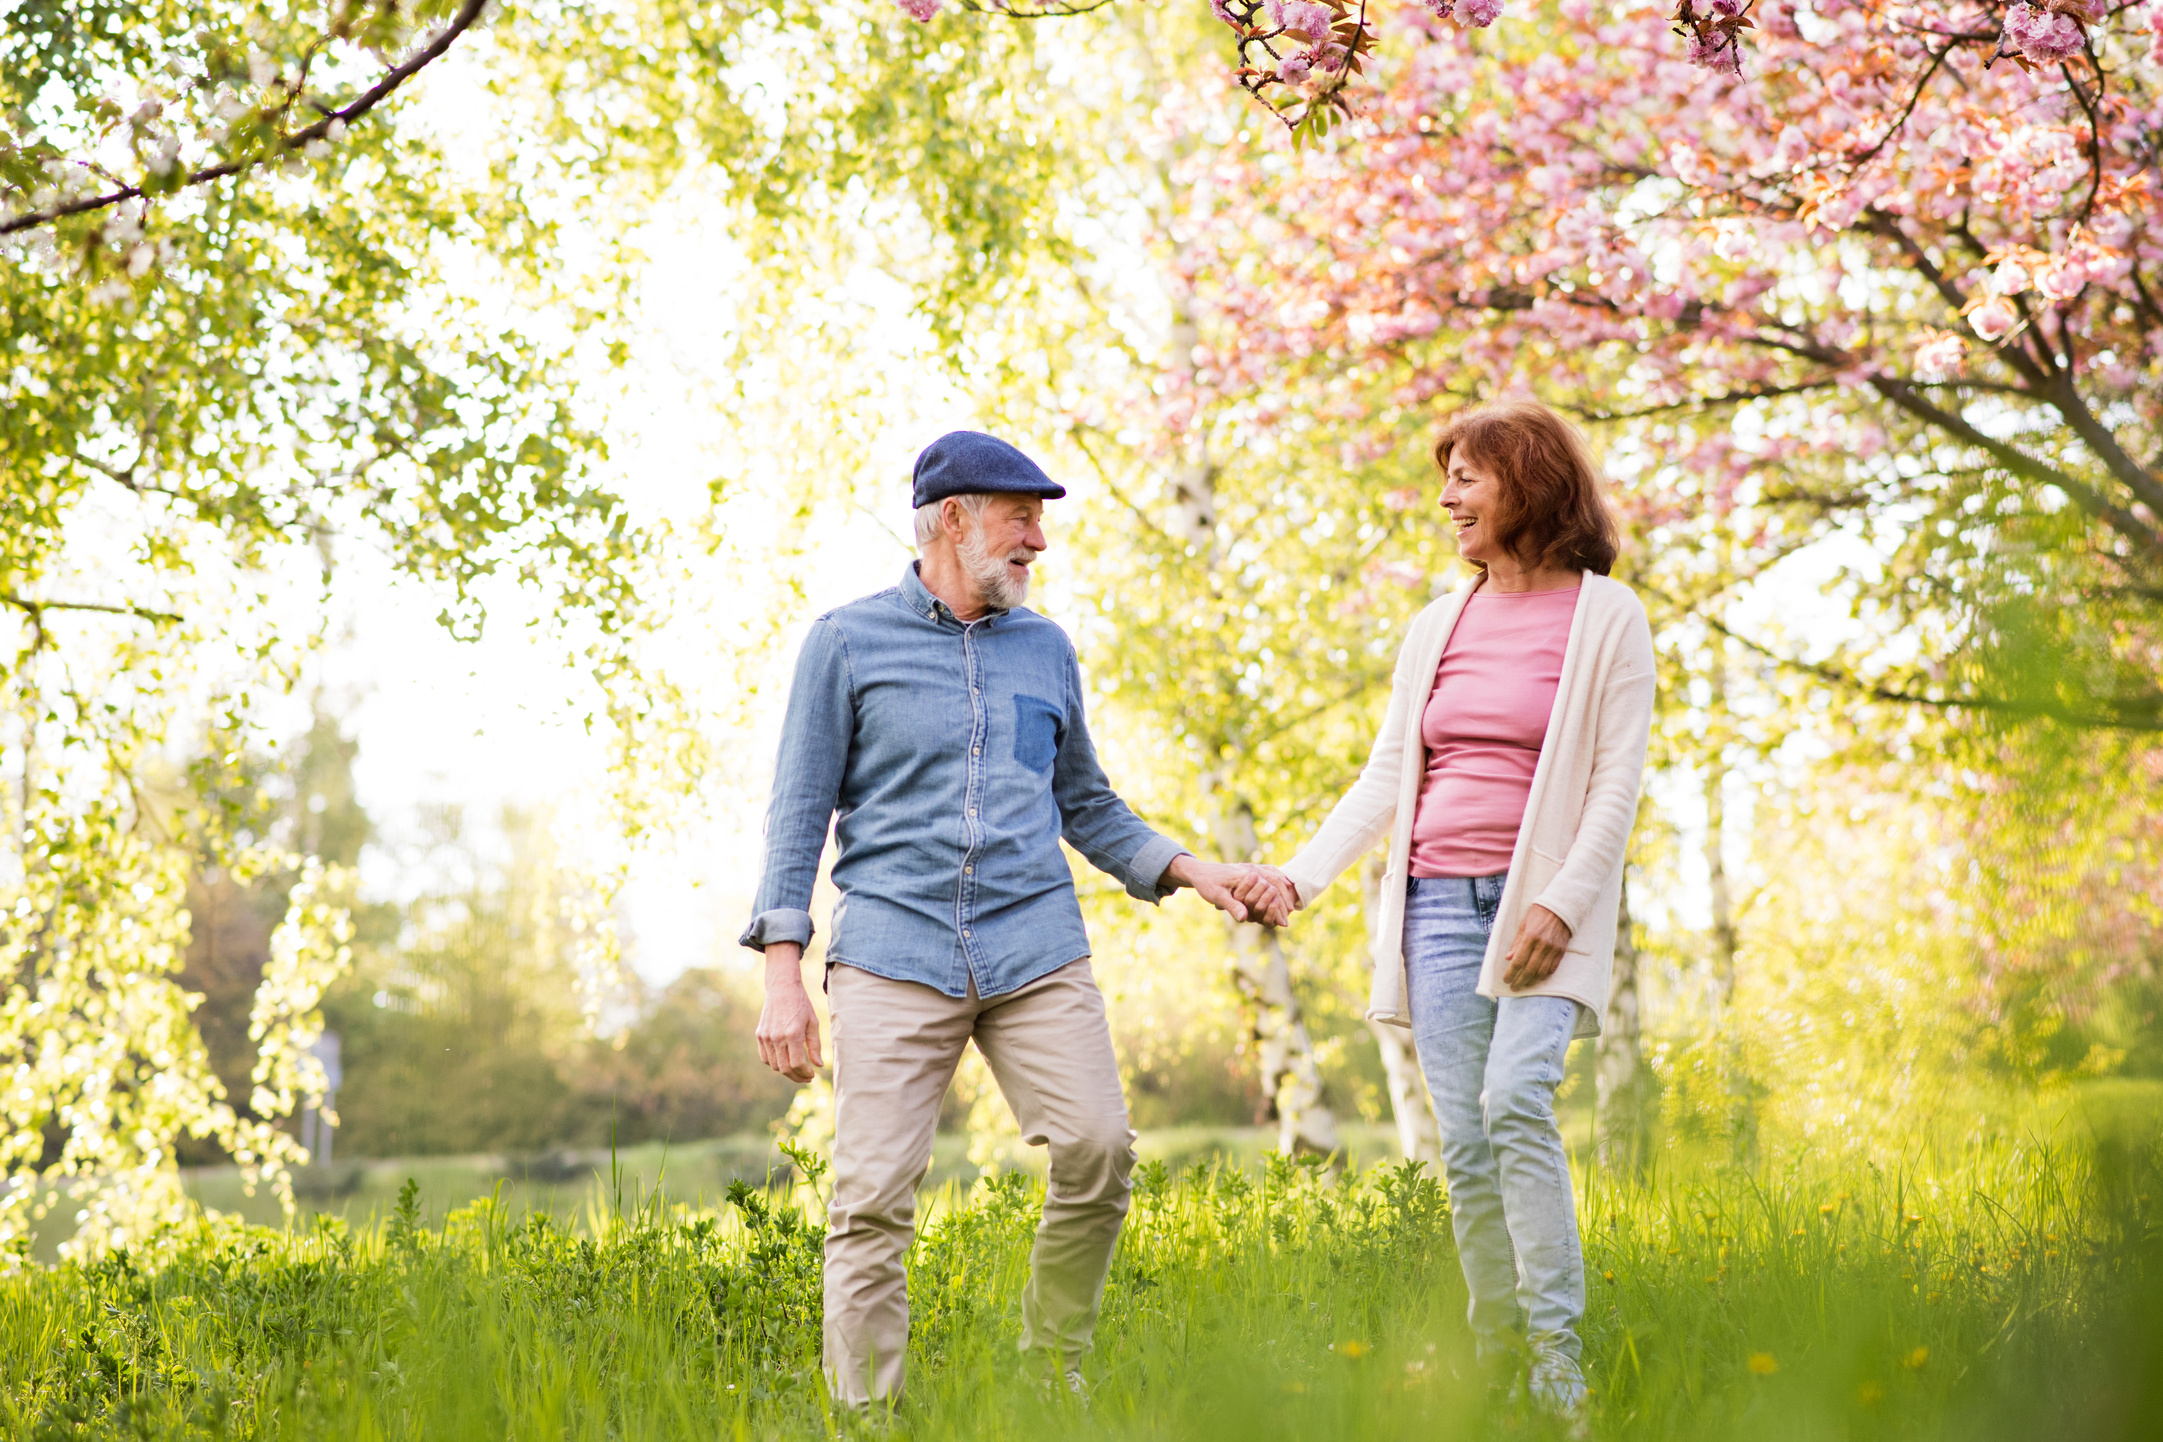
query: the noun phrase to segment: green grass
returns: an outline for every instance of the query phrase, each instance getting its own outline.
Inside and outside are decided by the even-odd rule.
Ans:
[[[0,1283],[4,1425],[16,1437],[809,1438],[837,1435],[816,1374],[819,1232],[795,1197],[740,1186],[718,1212],[682,1207],[624,1183],[587,1228],[485,1199],[432,1219],[418,1196],[368,1226],[326,1215],[291,1233],[207,1222],[89,1266],[28,1269]],[[1585,1336],[1597,1437],[1658,1439],[2129,1438],[2155,1435],[2163,1410],[2163,1163],[2152,1142],[2055,1147],[2000,1141],[1885,1168],[1803,1161],[1769,1170],[1699,1169],[1628,1181],[1592,1175],[1580,1189],[1592,1294]],[[1442,1191],[1428,1178],[1385,1166],[1333,1178],[1279,1161],[1263,1166],[1145,1166],[1106,1298],[1089,1409],[1041,1392],[1016,1359],[1017,1303],[1039,1194],[1027,1173],[943,1193],[911,1262],[916,1326],[910,1396],[896,1427],[909,1438],[1345,1438],[1562,1436],[1508,1382],[1474,1366]]]

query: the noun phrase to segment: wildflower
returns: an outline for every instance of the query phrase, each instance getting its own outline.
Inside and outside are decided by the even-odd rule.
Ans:
[[[1492,24],[1502,14],[1504,0],[1464,0],[1462,13],[1465,20],[1473,26],[1483,28]]]
[[[1873,1406],[1882,1401],[1885,1395],[1883,1386],[1872,1379],[1861,1384],[1857,1392],[1857,1400],[1859,1404],[1866,1407]]]
[[[2015,3],[2007,13],[2001,47],[2008,41],[2012,49],[2028,60],[2040,63],[2054,63],[2071,57],[2084,49],[2086,37],[2080,22],[2071,15],[2040,8],[2026,3]]]
[[[1830,1214],[1836,1210],[1836,1204],[1828,1202],[1821,1205],[1819,1209],[1820,1215],[1826,1215]]]
[[[1747,1362],[1748,1370],[1756,1376],[1769,1376],[1778,1372],[1780,1366],[1770,1353],[1760,1352],[1749,1355]]]
[[[920,23],[929,22],[943,7],[944,0],[895,0],[901,9],[912,18]]]
[[[1928,1362],[1929,1352],[1928,1346],[1918,1346],[1901,1359],[1901,1365],[1909,1370],[1919,1370]]]
[[[1370,1348],[1364,1342],[1357,1340],[1348,1340],[1337,1349],[1346,1357],[1355,1360],[1364,1356]]]

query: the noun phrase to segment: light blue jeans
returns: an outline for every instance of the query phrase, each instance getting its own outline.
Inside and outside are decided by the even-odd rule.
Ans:
[[[1475,990],[1506,876],[1411,879],[1403,941],[1415,1047],[1434,1102],[1458,1252],[1470,1295],[1469,1318],[1482,1355],[1494,1355],[1521,1326],[1533,1354],[1532,1389],[1544,1401],[1573,1407],[1583,1396],[1578,1328],[1586,1304],[1582,1257],[1566,1155],[1552,1107],[1579,1011],[1577,1002],[1555,997],[1482,998]]]

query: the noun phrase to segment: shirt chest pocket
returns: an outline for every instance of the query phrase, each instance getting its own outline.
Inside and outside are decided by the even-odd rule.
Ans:
[[[1014,720],[1014,759],[1023,769],[1048,774],[1053,769],[1064,720],[1063,709],[1044,699],[1017,693],[1013,698]]]

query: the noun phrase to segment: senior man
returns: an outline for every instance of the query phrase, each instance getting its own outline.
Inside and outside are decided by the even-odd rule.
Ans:
[[[919,560],[890,588],[819,616],[805,639],[789,698],[767,822],[764,876],[744,943],[766,954],[766,998],[757,1033],[762,1060],[800,1083],[822,1064],[817,1020],[799,968],[813,925],[807,910],[830,820],[837,816],[836,905],[826,959],[836,1110],[831,1203],[824,1278],[824,1367],[833,1396],[851,1407],[896,1401],[903,1383],[908,1314],[904,1260],[941,1103],[966,1043],[974,1038],[1031,1145],[1049,1145],[1049,1188],[1022,1303],[1021,1347],[1076,1391],[1128,1197],[1133,1142],[1111,1039],[1061,838],[1151,904],[1184,884],[1241,921],[1248,913],[1229,885],[1253,869],[1203,863],[1141,822],[1111,789],[1089,739],[1075,649],[1060,627],[1023,607],[1033,562],[1046,548],[1042,506],[1065,491],[1020,450],[991,436],[961,430],[938,439],[918,457],[913,475]],[[1290,899],[1269,892],[1268,920],[1285,920]]]

